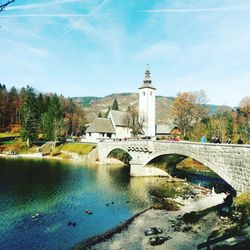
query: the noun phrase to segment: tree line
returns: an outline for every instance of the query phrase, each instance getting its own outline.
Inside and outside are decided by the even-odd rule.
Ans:
[[[73,135],[79,135],[83,134],[86,128],[86,121],[83,107],[78,103],[69,98],[52,94],[45,94],[39,93],[29,86],[18,91],[14,86],[8,91],[5,85],[0,84],[0,132],[19,132],[23,140],[25,140],[28,146],[39,138],[47,140],[56,140]],[[215,136],[221,139],[219,140],[224,142],[229,138],[235,143],[240,137],[244,142],[249,143],[250,135],[250,96],[244,97],[237,108],[230,110],[219,110],[213,114],[209,114],[206,106],[207,98],[204,91],[197,91],[195,92],[184,92],[178,93],[177,97],[173,99],[172,112],[174,123],[181,131],[183,139],[194,141],[198,141],[204,134],[210,140]],[[135,107],[128,107],[126,121],[126,125],[131,128],[134,136],[140,134],[142,129],[143,124],[140,124],[138,120],[138,109]],[[116,98],[104,116],[100,112],[98,117],[107,117],[109,110],[119,110],[119,105]]]
[[[183,92],[178,94],[173,103],[173,109],[174,123],[178,126],[182,133],[183,138],[188,140],[197,141],[204,135],[206,136],[208,141],[211,141],[213,137],[217,137],[222,142],[226,142],[229,137],[231,141],[235,143],[240,139],[246,143],[250,143],[250,96],[244,97],[240,102],[237,108],[230,110],[219,110],[212,115],[208,113],[208,110],[204,104],[208,101],[204,91],[198,91],[196,92]]]
[[[28,86],[18,91],[14,86],[8,91],[5,85],[0,84],[0,132],[20,132],[21,138],[25,141],[28,147],[33,142],[38,140],[40,138],[47,140],[58,140],[65,137],[73,135],[80,135],[85,131],[86,125],[86,121],[83,108],[80,104],[68,98],[54,94],[47,94],[37,93],[32,87]]]
[[[193,141],[200,141],[201,136],[205,135],[208,141],[212,142],[214,137],[218,139],[216,140],[223,142],[230,141],[236,144],[240,138],[244,143],[250,143],[250,96],[244,97],[240,102],[238,108],[226,109],[218,109],[215,113],[210,114],[206,104],[208,100],[205,92],[202,89],[201,91],[187,92],[182,92],[178,93],[176,98],[173,99],[172,111],[173,123],[181,132],[181,139]],[[133,135],[135,137],[139,135],[143,135],[143,122],[138,120],[138,109],[130,105],[127,109],[127,115],[124,122],[130,128]],[[110,110],[119,110],[119,105],[117,99],[115,98],[112,105],[108,110],[105,116],[106,118]],[[101,112],[98,117],[102,117]]]

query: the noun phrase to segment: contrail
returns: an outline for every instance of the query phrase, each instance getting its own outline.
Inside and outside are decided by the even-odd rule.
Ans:
[[[12,6],[5,9],[9,11],[16,10],[23,10],[34,9],[44,7],[59,5],[67,4],[68,3],[72,3],[79,2],[82,0],[63,0],[59,1],[54,1],[46,3],[40,3],[32,4],[22,5]]]
[[[217,12],[234,11],[245,11],[250,10],[250,6],[245,7],[241,6],[243,7],[226,7],[210,8],[206,8],[188,9],[168,9],[144,10],[139,11],[141,12],[158,13],[162,13],[166,12],[173,13],[180,13],[197,12]]]
[[[81,19],[77,21],[72,24],[70,28],[63,33],[59,38],[60,41],[62,39],[67,35],[73,30],[74,26],[80,23]],[[91,11],[90,12],[88,15],[85,16],[91,16],[99,9],[109,1],[110,0],[104,0],[103,2]]]
[[[58,17],[62,18],[75,17],[83,17],[91,15],[89,14],[13,14],[9,15],[1,15],[0,17],[9,17],[7,18],[14,17],[12,18],[21,17]]]

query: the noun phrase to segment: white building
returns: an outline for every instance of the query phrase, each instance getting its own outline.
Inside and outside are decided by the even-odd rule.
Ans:
[[[156,89],[157,88],[153,87],[149,69],[147,69],[145,73],[145,77],[143,83],[143,84],[139,89],[139,122],[142,126],[145,137],[146,136],[154,137],[155,135],[155,93]]]
[[[129,126],[131,122],[128,112],[114,110],[110,110],[107,118],[96,118],[89,126],[86,131],[86,141],[97,141],[105,139],[123,139],[132,137],[132,130]],[[155,137],[155,94],[156,88],[152,86],[152,82],[149,69],[147,69],[145,75],[144,79],[143,84],[139,89],[139,123],[142,124],[143,136]]]
[[[86,131],[86,138],[84,141],[94,142],[99,141],[105,139],[120,139],[131,138],[131,128],[129,128],[129,121],[128,123],[129,116],[127,112],[120,111],[114,110],[110,110],[109,115],[108,113],[108,118],[103,118],[97,117],[89,126]]]
[[[115,130],[115,135],[116,139],[132,138],[131,137],[131,133],[132,129],[130,128],[129,127],[130,121],[130,117],[128,113],[128,112],[121,111],[115,110],[110,110],[109,115],[108,113],[108,118],[110,118]]]
[[[98,117],[90,124],[86,131],[86,141],[90,142],[94,142],[105,139],[110,139],[115,138],[115,130],[110,118],[102,118]],[[85,141],[84,139],[83,141]]]

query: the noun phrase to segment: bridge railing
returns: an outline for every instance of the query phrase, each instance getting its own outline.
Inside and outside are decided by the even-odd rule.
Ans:
[[[200,146],[201,145],[221,147],[221,146],[226,147],[233,147],[246,148],[250,148],[250,144],[234,144],[216,143],[212,143],[208,142],[204,143],[200,142],[182,141],[169,141],[159,140],[141,139],[134,139],[120,140],[116,140],[108,139],[110,140],[105,140],[98,143],[99,144],[103,143],[114,144],[127,144],[134,143],[132,144],[140,143],[144,143],[149,142],[155,144],[173,144],[198,145]]]

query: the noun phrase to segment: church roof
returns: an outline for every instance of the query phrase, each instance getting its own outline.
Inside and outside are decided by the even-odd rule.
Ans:
[[[156,89],[157,88],[153,87],[151,78],[150,74],[151,74],[149,69],[147,69],[145,73],[145,75],[144,79],[143,84],[139,89],[148,88],[156,90]]]
[[[115,133],[115,131],[112,124],[111,120],[108,118],[102,118],[98,117],[92,122],[88,128],[87,127],[86,133]]]
[[[117,126],[128,126],[126,121],[128,116],[128,113],[123,111],[114,110],[110,110],[109,115],[110,118],[111,116],[116,127]]]
[[[176,128],[176,126],[172,125],[164,124],[160,124],[156,126],[156,134],[170,134],[172,130]]]

